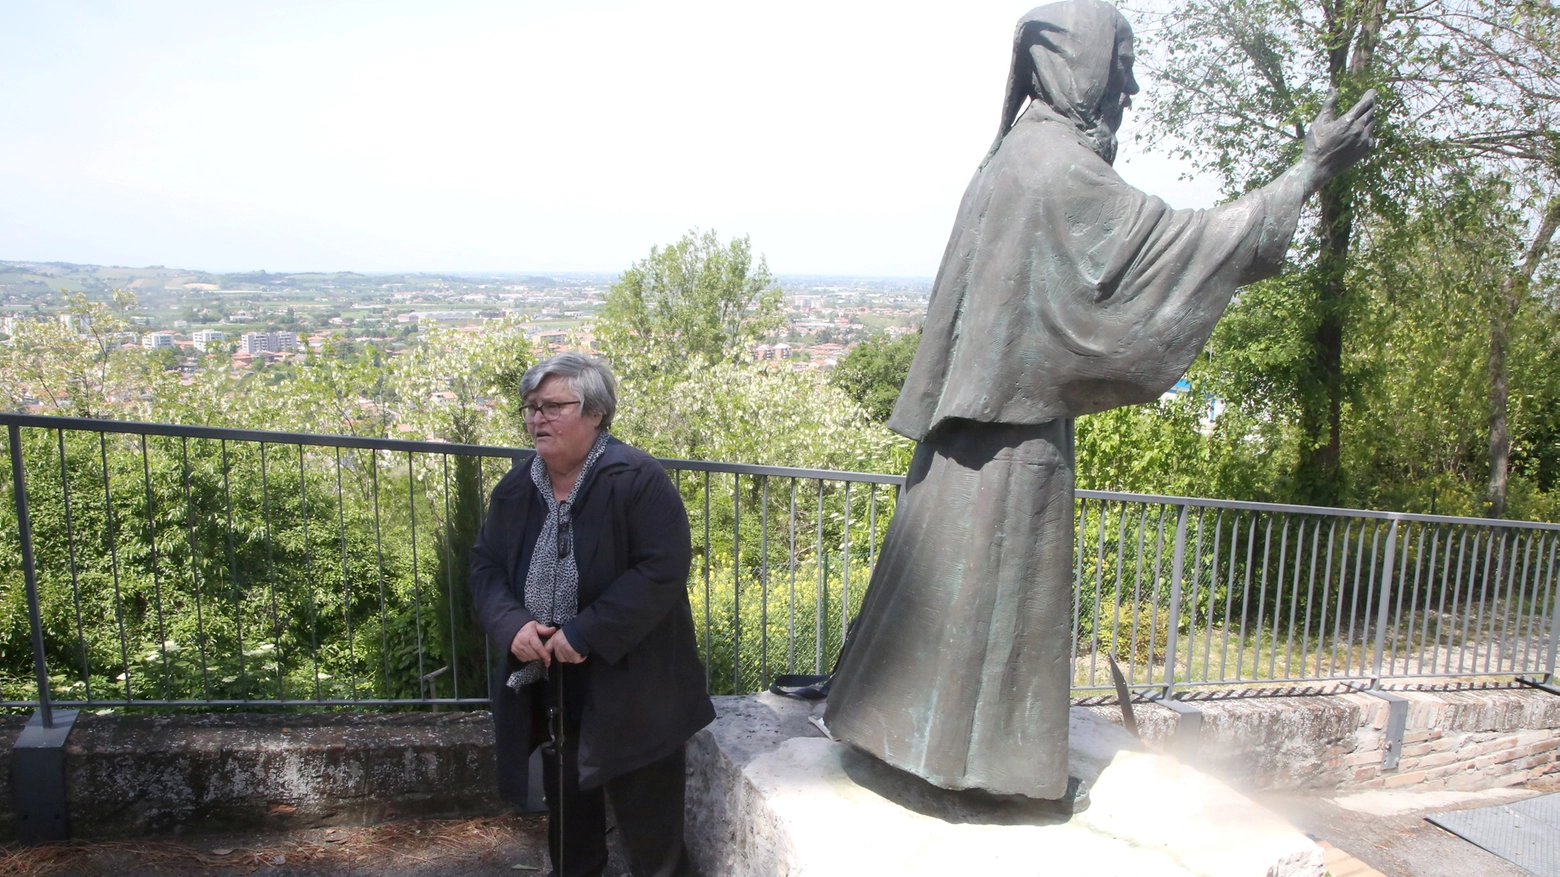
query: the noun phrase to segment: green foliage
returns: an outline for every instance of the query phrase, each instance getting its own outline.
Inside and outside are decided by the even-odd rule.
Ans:
[[[842,358],[829,374],[829,383],[841,389],[866,409],[873,420],[884,424],[889,419],[911,365],[920,337],[919,331],[895,339],[877,338],[861,342]]]
[[[781,292],[760,255],[755,266],[749,238],[741,236],[723,245],[714,231],[700,233],[694,229],[666,248],[652,247],[649,256],[631,266],[610,289],[595,329],[605,351],[627,377],[649,372],[679,371],[691,356],[716,364],[745,358],[747,349],[781,327]]]

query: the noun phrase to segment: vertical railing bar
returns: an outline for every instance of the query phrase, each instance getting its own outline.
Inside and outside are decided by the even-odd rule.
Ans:
[[[1512,531],[1507,534],[1504,565],[1505,595],[1504,604],[1499,594],[1493,599],[1490,631],[1492,638],[1489,647],[1490,653],[1486,658],[1486,670],[1488,673],[1492,660],[1494,664],[1494,672],[1499,672],[1505,661],[1507,649],[1507,637],[1510,632],[1509,619],[1511,607],[1511,594],[1514,584],[1519,552],[1523,541],[1521,531]],[[1499,614],[1500,634],[1495,636],[1497,610]],[[1497,580],[1497,592],[1501,585]]]
[[[1144,561],[1146,542],[1146,515],[1148,507],[1146,503],[1139,505],[1138,537],[1136,561],[1136,575],[1133,592],[1133,602],[1131,608],[1131,629],[1126,657],[1129,664],[1128,682],[1138,683],[1136,655],[1137,635],[1139,624],[1139,607],[1141,603],[1142,585],[1144,573]],[[1113,642],[1119,644],[1119,622],[1120,614],[1118,610],[1114,614],[1116,633]],[[1118,608],[1121,604],[1119,592],[1116,600]],[[1126,504],[1123,500],[1122,508],[1125,515]]]
[[[285,700],[285,674],[283,670],[283,653],[281,643],[280,618],[276,593],[276,583],[268,486],[268,471],[267,467],[266,442],[259,442],[265,547],[275,653],[274,661],[277,669],[278,693],[278,700]]]
[[[440,454],[443,482],[444,523],[445,530],[444,547],[447,597],[449,612],[449,636],[450,654],[447,659],[451,672],[452,696],[458,700],[460,696],[459,676],[458,635],[456,613],[456,603],[454,583],[454,558],[450,536],[455,530],[450,501],[449,454]]]
[[[197,642],[201,661],[202,699],[210,700],[208,659],[203,617],[203,605],[200,582],[192,487],[188,453],[188,437],[181,437],[181,461],[183,485],[186,496],[186,519],[191,585],[195,604],[197,627]]]
[[[1069,659],[1071,662],[1070,685],[1078,683],[1079,656],[1082,612],[1079,598],[1082,593],[1083,548],[1087,533],[1087,499],[1079,498],[1077,506],[1077,520],[1075,528],[1073,587],[1076,595],[1072,602],[1072,623]],[[1089,685],[1093,682],[1092,669],[1094,662],[1094,654],[1098,649],[1098,621],[1090,632],[1093,643],[1091,647]],[[1095,616],[1097,620],[1098,597],[1095,599]]]
[[[1342,620],[1344,612],[1345,594],[1347,583],[1348,556],[1351,530],[1354,523],[1352,519],[1344,518],[1345,527],[1340,546],[1338,570],[1339,578],[1339,587],[1334,618],[1333,640],[1329,654],[1329,676],[1337,676],[1338,659],[1337,654],[1342,636]],[[1332,567],[1329,563],[1329,576]]]
[[[1495,624],[1495,603],[1498,599],[1500,580],[1504,574],[1507,534],[1502,530],[1497,529],[1489,532],[1486,547],[1485,563],[1482,572],[1481,590],[1478,620],[1474,628],[1475,642],[1472,669],[1477,672],[1479,664],[1479,645],[1483,645],[1486,673],[1493,646],[1492,638]],[[1487,635],[1483,628],[1485,607],[1489,603],[1489,618],[1490,628]],[[1495,593],[1491,594],[1491,568],[1494,569]]]
[[[1217,566],[1221,551],[1223,508],[1216,509],[1216,517],[1214,525],[1214,540],[1210,557],[1209,595],[1206,632],[1204,640],[1203,682],[1214,681],[1210,678],[1211,664],[1211,645],[1213,636],[1216,607],[1218,570]]]
[[[761,536],[760,541],[761,629],[760,633],[761,647],[760,676],[758,682],[759,690],[767,687],[769,677],[768,668],[768,618],[769,576],[768,529],[769,505],[768,476],[758,476],[761,480]]]
[[[378,570],[378,590],[381,642],[380,661],[381,665],[383,697],[390,697],[388,630],[386,607],[385,578],[381,513],[377,473],[378,467],[378,451],[371,451],[370,455],[376,555]]]
[[[1403,650],[1402,675],[1409,675],[1409,664],[1412,659],[1416,667],[1422,667],[1422,662],[1413,657],[1413,633],[1419,613],[1418,608],[1419,592],[1424,555],[1424,543],[1429,524],[1421,523],[1417,528],[1418,537],[1414,549],[1414,570],[1413,583],[1410,589],[1409,609],[1406,627],[1403,627],[1405,639]],[[1404,571],[1405,577],[1407,566],[1407,540],[1405,540]],[[1397,653],[1394,648],[1394,662]],[[1399,598],[1401,604],[1401,592]]]
[[[704,621],[704,661],[707,690],[710,685],[714,657],[711,648],[712,602],[711,585],[711,526],[710,515],[711,493],[711,482],[709,469],[703,472],[703,549]]]
[[[1416,662],[1416,666],[1421,675],[1424,671],[1424,662],[1426,651],[1429,646],[1429,624],[1431,616],[1431,600],[1435,577],[1435,567],[1439,554],[1441,528],[1437,526],[1427,526],[1431,541],[1431,549],[1428,564],[1423,565],[1428,568],[1428,577],[1420,579],[1420,570],[1416,565],[1416,593],[1422,586],[1424,590],[1424,610],[1421,619],[1421,632],[1420,647]],[[1441,598],[1444,602],[1444,578],[1440,590]],[[1422,545],[1423,530],[1421,536],[1421,560],[1423,557]],[[1439,637],[1439,616],[1437,616],[1437,628]],[[1430,653],[1434,660],[1434,651]]]
[[[789,597],[787,648],[787,673],[795,673],[796,637],[795,625],[796,607],[796,568],[797,564],[796,535],[796,518],[797,478],[793,476],[788,479],[790,484],[788,537],[789,549]]]
[[[1383,566],[1379,576],[1380,586],[1376,589],[1378,606],[1372,669],[1373,678],[1378,684],[1382,674],[1382,665],[1384,650],[1384,641],[1391,601],[1390,589],[1396,558],[1399,523],[1395,518],[1388,527],[1387,543],[1382,562]],[[1378,523],[1377,529],[1378,535],[1380,527]]]
[[[127,634],[125,624],[117,549],[117,518],[113,508],[106,445],[106,433],[99,432],[104,487],[105,491],[105,531],[110,549],[116,623],[118,628],[122,660],[124,667],[124,680],[127,701],[133,701],[132,686],[132,670],[128,657]]]
[[[1479,592],[1479,603],[1476,611],[1465,614],[1463,638],[1464,643],[1473,642],[1471,660],[1468,661],[1470,670],[1477,668],[1478,648],[1477,636],[1483,620],[1483,606],[1488,587],[1489,569],[1489,562],[1493,547],[1493,536],[1482,531],[1475,534],[1475,550],[1470,558],[1468,598],[1471,604],[1474,598],[1474,568],[1478,566]],[[1482,537],[1484,544],[1484,560],[1481,565],[1478,560],[1477,544]],[[1459,672],[1463,672],[1464,659],[1468,657],[1465,650],[1459,657]],[[1470,638],[1470,619],[1472,626]]]
[[[1091,651],[1089,665],[1089,684],[1093,685],[1100,671],[1097,658],[1100,647],[1101,604],[1104,598],[1103,588],[1105,539],[1105,532],[1109,507],[1108,501],[1102,500],[1096,503],[1098,522],[1098,546],[1096,554],[1094,596],[1092,612]],[[1121,568],[1126,521],[1126,503],[1122,501],[1118,515],[1118,544],[1116,582],[1112,602],[1119,608],[1121,592]],[[1112,611],[1109,616],[1112,629],[1110,641],[1114,649],[1119,643],[1118,635],[1120,616],[1120,611]],[[1081,554],[1075,563],[1075,580],[1081,574],[1082,561]],[[1080,520],[1080,544],[1082,540],[1086,520]],[[1086,514],[1087,508],[1080,508],[1080,514]]]
[[[1319,670],[1307,671],[1310,666],[1310,639],[1312,612],[1315,594],[1314,589],[1320,545],[1321,518],[1316,518],[1313,522],[1312,530],[1311,549],[1308,567],[1306,605],[1302,630],[1302,643],[1300,659],[1301,675],[1320,675]],[[1319,634],[1318,647],[1321,638]]]
[[[1452,603],[1452,612],[1460,614],[1466,617],[1466,613],[1459,613],[1459,607],[1462,597],[1462,588],[1464,568],[1464,562],[1468,555],[1468,542],[1469,528],[1460,526],[1460,534]],[[1450,672],[1452,643],[1448,640],[1445,664],[1444,669]],[[1457,617],[1455,613],[1451,620],[1450,628],[1452,637],[1457,637]],[[1460,656],[1463,646],[1460,640],[1456,646]],[[1477,553],[1477,533],[1475,533],[1474,553]],[[1459,673],[1462,666],[1459,662]]]
[[[1270,563],[1272,526],[1275,515],[1268,514],[1264,528],[1264,548],[1262,558],[1258,592],[1259,598],[1258,613],[1253,629],[1255,640],[1252,645],[1253,651],[1253,659],[1252,680],[1260,677],[1260,656],[1263,646],[1261,639],[1264,629],[1268,577],[1271,567]]]
[[[1388,662],[1390,669],[1386,675],[1397,675],[1398,645],[1399,634],[1403,631],[1403,593],[1406,589],[1404,583],[1407,573],[1410,544],[1410,536],[1414,525],[1410,522],[1409,527],[1410,533],[1405,533],[1402,540],[1401,554],[1396,565],[1395,599],[1394,620],[1391,626],[1393,636],[1389,643]],[[1408,639],[1411,640],[1412,626],[1411,615],[1408,624]],[[1404,662],[1404,673],[1407,668],[1406,656]]]
[[[338,507],[338,520],[340,532],[342,593],[344,621],[348,652],[349,684],[350,698],[357,701],[358,668],[355,661],[355,639],[352,622],[353,604],[351,583],[348,562],[348,553],[345,520],[344,494],[342,478],[341,450],[338,446],[335,450],[335,471]]]
[[[1535,651],[1539,661],[1543,661],[1542,642],[1546,628],[1545,618],[1548,608],[1548,593],[1543,584],[1545,566],[1544,561],[1545,553],[1551,542],[1549,534],[1540,531],[1536,562],[1533,568],[1533,591],[1527,629],[1527,642],[1524,653],[1523,665],[1533,672],[1542,672],[1531,660]],[[1540,590],[1544,590],[1544,597],[1540,598]]]
[[[1509,643],[1512,650],[1512,673],[1518,672],[1518,660],[1516,660],[1516,641],[1523,640],[1523,669],[1527,669],[1527,645],[1529,638],[1523,636],[1523,618],[1530,615],[1523,611],[1524,600],[1523,596],[1527,589],[1527,571],[1532,570],[1533,556],[1533,534],[1516,534],[1516,540],[1523,545],[1523,571],[1516,579],[1516,589],[1518,593],[1514,602],[1512,596],[1512,584],[1505,587],[1505,604],[1508,610],[1501,617],[1501,648],[1504,653],[1505,643]],[[1515,558],[1511,568],[1516,569]]]
[[[878,485],[872,482],[869,486],[869,530],[868,545],[869,551],[868,558],[869,570],[875,568],[876,560],[876,509],[877,505],[876,492]]]
[[[733,472],[733,513],[734,517],[733,532],[733,670],[733,694],[743,694],[740,664],[741,647],[740,584],[741,565],[740,558],[740,474]]]
[[[815,558],[817,573],[817,593],[815,599],[815,674],[823,673],[824,637],[824,620],[826,601],[826,567],[824,537],[824,479],[818,478],[817,520],[817,544]]]
[[[50,682],[46,659],[40,596],[37,578],[22,444],[19,424],[8,424],[9,453],[12,471],[14,499],[17,516],[19,544],[28,609],[40,719],[44,728],[52,729],[54,725]]]
[[[160,568],[157,547],[157,532],[155,503],[150,479],[149,456],[146,437],[143,433],[139,437],[143,467],[143,481],[146,498],[149,535],[149,558],[154,588],[154,602],[157,617],[159,641],[158,647],[163,667],[163,699],[171,699],[171,686],[172,680],[167,649],[166,623],[160,585]]]
[[[1227,667],[1228,657],[1228,644],[1231,625],[1231,613],[1234,602],[1233,595],[1234,591],[1233,586],[1236,572],[1239,547],[1240,511],[1236,510],[1232,515],[1232,537],[1229,544],[1230,553],[1226,581],[1226,593],[1221,641],[1221,653],[1219,681],[1228,681]]]
[[[425,658],[425,649],[421,616],[422,602],[417,549],[416,486],[413,452],[407,451],[409,531],[411,556],[411,570],[414,589],[414,624],[416,639],[418,674],[418,694],[421,699],[427,699],[427,693],[422,681],[426,675]]]
[[[1372,530],[1374,540],[1376,527],[1370,521],[1361,521],[1355,552],[1355,560],[1352,587],[1350,593],[1349,624],[1346,642],[1345,665],[1345,675],[1353,675],[1355,647],[1354,635],[1356,623],[1359,619],[1359,602],[1361,581],[1364,577],[1365,535],[1367,529]],[[1360,663],[1363,670],[1364,660],[1363,654],[1364,648],[1360,647]],[[1369,603],[1369,593],[1367,589],[1367,608]]]
[[[1288,534],[1292,516],[1286,513],[1282,517],[1280,558],[1276,578],[1276,590],[1273,601],[1274,607],[1272,635],[1268,679],[1276,679],[1276,657],[1277,647],[1280,636],[1280,623],[1283,613],[1282,601],[1283,593],[1284,575],[1288,560]]]
[[[76,630],[81,659],[86,701],[92,701],[90,664],[87,648],[80,598],[79,571],[76,559],[72,507],[70,497],[68,470],[63,429],[57,429],[57,433],[60,461],[61,485],[68,560],[71,583]]]
[[[488,491],[485,479],[485,465],[486,457],[479,456],[477,460],[479,521],[486,521],[488,509]],[[488,634],[484,629],[482,633],[484,644],[482,655],[482,664],[484,668],[484,690],[491,692],[492,688],[492,671],[493,663],[492,656],[493,652]],[[681,497],[681,484],[682,470],[677,470],[677,485],[679,497]]]
[[[1550,550],[1546,576],[1546,592],[1545,601],[1549,609],[1549,634],[1548,653],[1545,672],[1546,680],[1552,683],[1555,677],[1557,650],[1560,650],[1560,589],[1553,588],[1557,562],[1560,558],[1560,551],[1555,550],[1560,546],[1560,537],[1550,535],[1549,540]]]
[[[1293,572],[1291,578],[1290,609],[1286,634],[1286,667],[1285,678],[1293,678],[1293,649],[1296,630],[1295,623],[1298,612],[1300,572],[1303,564],[1304,535],[1307,521],[1303,516],[1298,523]],[[1286,517],[1286,538],[1288,521]]]
[[[843,485],[843,507],[844,515],[843,530],[841,619],[840,633],[842,646],[846,638],[850,614],[850,584],[849,580],[850,562],[850,492],[851,482],[845,481]]]
[[[309,535],[308,522],[307,491],[308,487],[304,445],[299,444],[300,506],[305,572],[305,578],[309,607],[311,661],[315,695],[315,700],[322,700],[320,684],[318,625],[318,605],[315,593],[315,584],[312,566],[312,549]]]
[[[1244,659],[1247,619],[1249,612],[1249,596],[1254,560],[1254,544],[1256,528],[1260,515],[1256,512],[1252,512],[1248,529],[1247,552],[1244,576],[1243,596],[1241,603],[1240,629],[1237,641],[1237,660],[1236,665],[1237,679],[1245,679]]]
[[[1191,610],[1190,619],[1187,626],[1186,658],[1186,681],[1193,681],[1193,662],[1195,658],[1195,645],[1201,576],[1201,560],[1206,508],[1200,506],[1198,511],[1197,530],[1193,553],[1193,568],[1191,578]],[[1179,615],[1172,619],[1176,631],[1179,631]]]
[[[243,645],[243,587],[239,574],[234,540],[233,511],[231,496],[231,466],[228,458],[227,439],[222,439],[220,443],[223,477],[224,502],[226,519],[226,545],[228,556],[230,580],[235,622],[235,636],[239,669],[240,699],[248,701],[247,663]]]
[[[1174,539],[1169,601],[1169,615],[1167,621],[1167,643],[1165,656],[1164,697],[1171,696],[1175,682],[1180,607],[1185,569],[1185,549],[1187,522],[1189,507],[1183,503],[1179,508]]]

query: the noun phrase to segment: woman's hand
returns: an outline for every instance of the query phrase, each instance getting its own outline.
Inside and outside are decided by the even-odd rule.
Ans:
[[[545,640],[556,633],[557,628],[543,626],[534,620],[524,625],[517,633],[510,646],[511,653],[522,662],[541,660],[545,666],[550,666],[552,655]]]
[[[560,631],[549,638],[546,647],[553,657],[563,663],[579,664],[585,661],[585,656],[578,654],[568,641],[566,635]]]

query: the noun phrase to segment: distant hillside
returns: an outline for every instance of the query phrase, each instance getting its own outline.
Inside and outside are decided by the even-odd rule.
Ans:
[[[148,291],[213,289],[267,291],[316,291],[326,294],[354,294],[378,290],[479,287],[485,285],[522,285],[534,288],[581,282],[610,283],[616,275],[601,273],[567,273],[543,276],[524,274],[494,274],[490,275],[413,273],[376,275],[342,272],[271,273],[264,271],[225,274],[160,266],[134,267],[85,265],[59,262],[0,261],[0,299],[10,304],[26,304],[58,294],[60,290],[81,291],[93,297],[105,296],[117,288]]]

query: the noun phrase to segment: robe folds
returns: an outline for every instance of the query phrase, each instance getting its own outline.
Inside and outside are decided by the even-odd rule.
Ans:
[[[921,342],[888,426],[920,443],[856,625],[834,674],[825,721],[834,736],[945,788],[1059,799],[1066,791],[1072,650],[1074,505],[1073,417],[1154,400],[1174,384],[1200,351],[1237,286],[1278,273],[1298,219],[1293,210],[1271,209],[1262,191],[1210,210],[1176,210],[1128,185],[1092,148],[1076,124],[1037,100],[1014,123],[967,189],[933,289]]]

